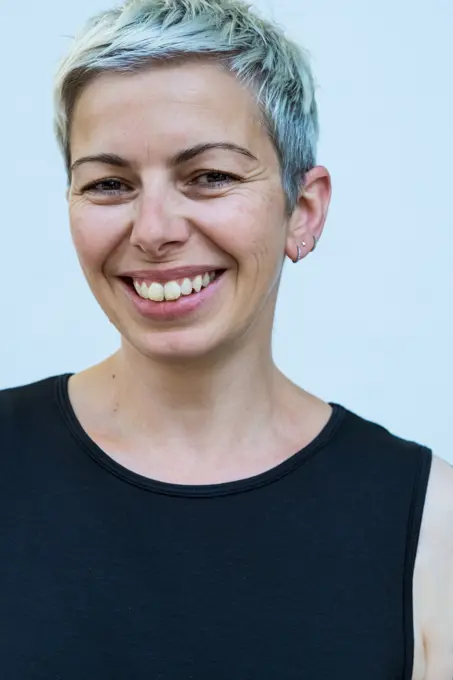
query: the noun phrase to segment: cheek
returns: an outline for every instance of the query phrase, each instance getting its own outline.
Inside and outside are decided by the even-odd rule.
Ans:
[[[264,257],[268,258],[270,254],[279,256],[279,251],[284,249],[285,239],[285,229],[281,201],[277,195],[275,201],[270,201],[268,196],[261,197],[251,193],[249,197],[243,194],[239,196],[231,195],[212,205],[212,210],[210,214],[204,213],[203,220],[206,235],[218,246],[239,260],[251,257]]]
[[[100,206],[78,206],[70,209],[69,215],[72,238],[78,256],[83,266],[90,269],[100,266],[121,240],[124,229],[124,219],[111,208],[110,210]]]

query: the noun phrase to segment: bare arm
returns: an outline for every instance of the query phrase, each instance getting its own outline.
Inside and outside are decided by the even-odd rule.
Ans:
[[[453,680],[453,467],[441,458],[434,456],[428,487],[414,577],[414,608],[416,624],[415,638],[418,642],[414,667],[414,680]]]

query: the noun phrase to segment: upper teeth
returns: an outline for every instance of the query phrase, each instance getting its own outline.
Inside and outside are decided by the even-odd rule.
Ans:
[[[211,281],[215,278],[215,272],[208,272],[203,275],[198,275],[192,279],[185,278],[178,281],[174,280],[164,284],[157,282],[148,282],[136,279],[133,280],[134,286],[139,296],[143,298],[158,302],[165,300],[177,300],[181,295],[188,296],[194,291],[199,292],[203,287],[207,287]]]

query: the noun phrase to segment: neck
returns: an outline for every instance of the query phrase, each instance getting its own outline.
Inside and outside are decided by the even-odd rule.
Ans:
[[[91,393],[98,393],[98,404],[108,404],[105,429],[110,429],[113,420],[117,438],[133,442],[153,441],[153,446],[166,448],[173,444],[193,452],[228,450],[235,443],[253,440],[260,433],[267,432],[280,403],[290,384],[273,363],[270,341],[257,346],[254,342],[230,352],[195,360],[176,362],[155,361],[142,355],[131,346],[124,342],[120,351],[90,371],[93,384],[97,386]]]
[[[145,357],[125,342],[119,352],[100,364],[74,376],[70,384],[70,397],[76,413],[90,436],[103,448],[119,461],[142,474],[160,479],[207,481],[239,478],[256,473],[279,462],[315,437],[328,419],[331,410],[328,405],[294,385],[278,370],[273,361],[269,344],[255,342],[225,354],[196,361],[166,363]]]
[[[210,434],[217,438],[223,431],[239,433],[250,429],[255,420],[264,421],[270,417],[281,375],[273,362],[270,345],[258,347],[254,344],[226,354],[220,353],[197,360],[164,362],[151,360],[138,353],[134,348],[126,345],[111,359],[112,375],[116,375],[116,394],[122,405],[124,415],[135,427],[155,433],[159,430],[166,441],[170,435],[181,435],[188,441],[209,438]]]

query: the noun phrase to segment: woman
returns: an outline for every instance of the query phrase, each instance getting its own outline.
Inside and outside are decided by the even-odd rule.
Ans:
[[[422,447],[300,389],[278,371],[272,359],[271,338],[278,287],[285,257],[299,263],[313,251],[323,231],[331,193],[329,171],[316,164],[317,114],[312,73],[303,52],[276,27],[234,0],[137,0],[92,19],[74,43],[56,78],[56,131],[67,166],[70,223],[77,254],[93,294],[121,337],[121,349],[101,363],[77,374],[57,376],[0,395],[3,499],[10,520],[3,533],[3,629],[0,668],[2,678],[185,679],[406,679],[445,680],[452,678],[453,608],[452,472],[447,464]]]

